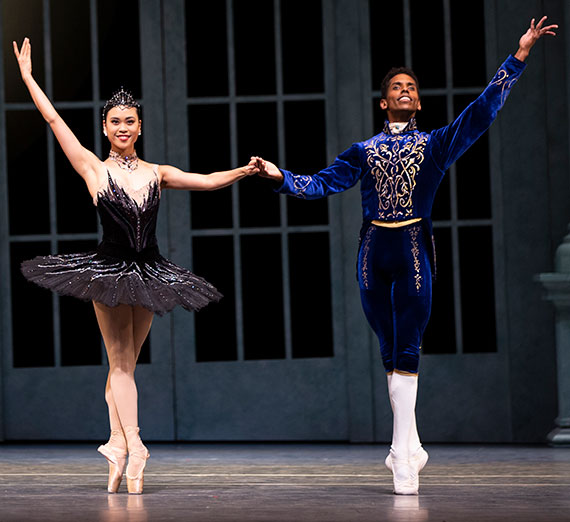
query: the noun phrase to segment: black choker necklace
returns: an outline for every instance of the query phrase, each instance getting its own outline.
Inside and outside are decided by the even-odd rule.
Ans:
[[[120,168],[129,172],[132,172],[138,168],[138,157],[135,150],[131,156],[122,156],[116,152],[111,150],[109,154],[109,158],[116,162]]]

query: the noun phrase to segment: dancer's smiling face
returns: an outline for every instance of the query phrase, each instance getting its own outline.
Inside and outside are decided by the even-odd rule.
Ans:
[[[394,76],[390,81],[385,96],[380,101],[380,107],[387,112],[389,121],[407,121],[415,115],[416,111],[421,110],[421,105],[417,83],[411,76],[403,73]]]
[[[114,149],[122,151],[128,150],[137,141],[141,127],[141,123],[136,108],[132,107],[126,107],[118,106],[110,109],[103,124],[104,129],[110,142]]]

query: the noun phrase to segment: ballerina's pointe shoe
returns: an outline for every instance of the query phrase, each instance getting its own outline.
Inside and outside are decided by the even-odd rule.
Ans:
[[[107,489],[109,493],[117,493],[126,467],[127,447],[126,440],[121,430],[112,430],[110,439],[106,444],[99,446],[98,451],[107,459],[109,466],[108,487]]]
[[[146,461],[150,456],[149,452],[140,439],[138,427],[125,427],[125,432],[129,449],[129,460],[126,472],[128,494],[142,494],[144,483],[144,469],[146,465]]]

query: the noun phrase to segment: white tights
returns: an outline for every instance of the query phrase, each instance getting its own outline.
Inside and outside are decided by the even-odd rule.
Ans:
[[[421,446],[416,424],[415,409],[418,383],[418,379],[417,375],[405,375],[394,372],[387,375],[390,401],[393,413],[393,425],[392,450],[398,457],[406,459],[415,454]]]

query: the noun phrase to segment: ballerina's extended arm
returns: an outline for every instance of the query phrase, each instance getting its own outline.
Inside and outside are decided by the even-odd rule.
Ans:
[[[206,175],[186,172],[169,165],[161,165],[159,168],[163,188],[168,188],[185,190],[208,191],[219,189],[230,185],[247,176],[259,173],[256,160],[252,157],[248,165],[227,171],[214,172]]]
[[[90,151],[81,145],[79,141],[55,109],[50,101],[32,76],[31,45],[29,39],[25,38],[20,49],[18,49],[17,43],[13,42],[14,53],[17,58],[22,78],[36,106],[52,130],[64,152],[75,170],[83,177],[92,195],[96,193],[98,186],[98,176],[104,168],[102,162]]]

